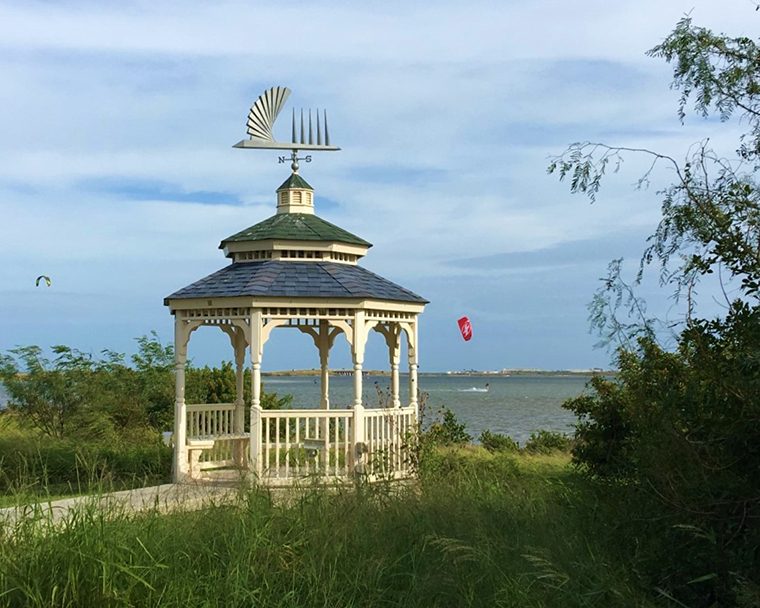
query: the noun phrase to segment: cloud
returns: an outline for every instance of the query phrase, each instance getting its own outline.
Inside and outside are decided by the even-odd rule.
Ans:
[[[470,308],[489,336],[521,336],[514,365],[583,367],[606,364],[606,355],[593,352],[586,332],[585,305],[609,259],[636,251],[636,242],[652,231],[660,214],[657,187],[673,178],[664,166],[654,173],[652,191],[636,192],[630,187],[648,167],[646,159],[629,157],[620,175],[610,175],[596,205],[568,193],[566,185],[545,174],[547,159],[573,141],[591,139],[659,149],[681,158],[689,143],[722,130],[712,143],[731,152],[738,128],[690,119],[683,128],[677,123],[668,65],[644,56],[691,7],[696,20],[740,35],[749,8],[737,0],[719,4],[701,0],[684,7],[646,0],[620,3],[592,0],[583,7],[556,1],[411,4],[391,1],[371,8],[346,2],[319,4],[182,3],[12,2],[0,6],[0,237],[0,300],[0,351],[11,344],[45,340],[129,350],[132,337],[156,328],[168,335],[171,322],[160,302],[165,295],[227,264],[217,247],[221,239],[274,214],[274,191],[288,173],[272,154],[231,149],[243,136],[246,110],[262,90],[275,84],[288,84],[296,107],[328,107],[332,137],[343,152],[318,155],[300,171],[315,188],[319,215],[375,243],[363,265],[430,298],[422,339],[431,341],[427,369],[455,367],[447,332],[452,311]],[[28,285],[42,270],[54,277],[55,290],[43,294]],[[501,356],[497,340],[484,342],[478,360],[485,364]],[[224,339],[203,350],[211,363],[226,354]],[[290,367],[287,351],[274,350],[269,367]],[[558,341],[548,353],[542,335],[549,329]],[[277,124],[279,137],[287,137],[287,124]],[[108,333],[83,327],[113,327]]]

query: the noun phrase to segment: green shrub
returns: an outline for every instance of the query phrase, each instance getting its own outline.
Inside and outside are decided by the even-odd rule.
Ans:
[[[466,424],[459,422],[454,414],[451,410],[444,408],[442,419],[435,419],[424,434],[424,441],[430,445],[456,445],[471,442],[473,437],[466,432]]]
[[[477,440],[482,444],[484,448],[491,452],[515,452],[519,451],[519,444],[510,437],[506,435],[496,433],[492,433],[488,430],[484,430]]]
[[[538,433],[532,433],[525,445],[525,451],[533,453],[550,453],[554,451],[569,451],[573,444],[573,440],[565,434],[543,430],[539,430]]]

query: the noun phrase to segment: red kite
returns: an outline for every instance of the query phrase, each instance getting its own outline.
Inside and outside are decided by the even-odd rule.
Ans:
[[[464,340],[469,341],[472,337],[472,326],[468,317],[464,316],[458,320],[458,324]]]

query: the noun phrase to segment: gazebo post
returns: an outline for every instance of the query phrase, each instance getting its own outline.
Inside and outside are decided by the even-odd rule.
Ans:
[[[262,313],[260,309],[254,309],[251,318],[251,343],[250,348],[252,368],[252,398],[250,418],[250,444],[249,469],[260,476],[262,471],[262,464],[260,455],[262,438],[261,425],[262,412],[261,403],[261,370],[262,348]]]
[[[365,312],[362,310],[356,310],[353,325],[353,334],[352,349],[354,368],[354,407],[362,406],[362,368],[364,356],[365,328]]]
[[[317,342],[320,357],[321,379],[321,390],[320,409],[326,410],[330,408],[329,401],[329,371],[328,367],[330,344],[329,334],[330,328],[327,322],[323,320],[319,322],[319,327],[315,342]],[[328,440],[329,426],[328,420],[326,418],[321,421],[320,428],[321,438]]]
[[[419,414],[418,409],[418,329],[417,320],[416,316],[414,320],[411,324],[411,334],[408,334],[408,352],[409,374],[409,390],[410,406],[415,407],[415,419],[418,419]]]
[[[399,388],[399,374],[400,352],[400,326],[396,323],[391,324],[388,338],[390,366],[391,366],[391,399],[392,407],[396,408],[400,407]]]
[[[235,434],[242,435],[244,432],[245,405],[244,392],[244,372],[246,348],[245,338],[243,332],[238,328],[235,334],[234,343],[236,370],[236,394],[233,427]],[[235,440],[235,451],[234,455],[237,465],[241,467],[245,465],[245,451],[243,442],[239,440]]]
[[[185,387],[185,368],[187,353],[187,343],[189,339],[189,332],[186,328],[185,323],[178,315],[175,319],[175,392],[174,427],[173,482],[179,483],[185,480],[188,474],[189,465],[186,441],[186,418]]]
[[[328,366],[330,346],[330,327],[326,321],[322,320],[319,325],[318,342],[321,371],[321,392],[320,409],[330,409],[329,398],[329,370]]]
[[[352,355],[354,366],[353,440],[354,468],[355,473],[360,474],[364,471],[365,434],[364,409],[362,402],[362,368],[364,356],[365,328],[365,311],[357,310],[354,315],[353,324]]]

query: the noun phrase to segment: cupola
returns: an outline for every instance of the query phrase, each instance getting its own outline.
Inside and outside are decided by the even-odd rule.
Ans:
[[[219,247],[234,262],[253,262],[263,260],[310,261],[319,262],[328,261],[349,264],[354,264],[367,253],[371,243],[317,216],[314,211],[314,190],[298,173],[294,171],[277,190],[277,213],[262,221],[223,240]]]
[[[291,213],[314,214],[313,189],[297,172],[293,172],[277,190],[277,214]]]

